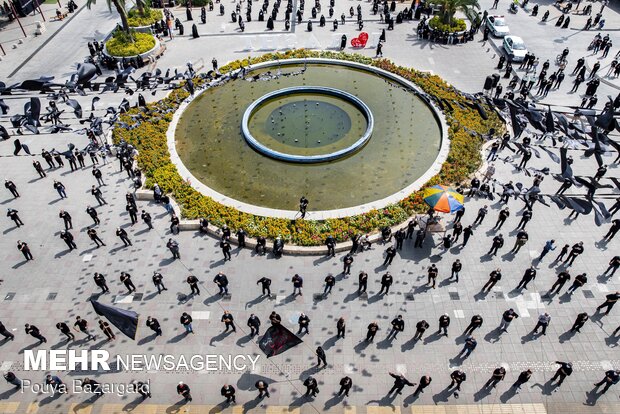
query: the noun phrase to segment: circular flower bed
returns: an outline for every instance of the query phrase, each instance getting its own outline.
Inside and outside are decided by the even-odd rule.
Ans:
[[[442,22],[440,16],[435,16],[428,21],[428,26],[437,31],[452,33],[465,31],[467,27],[466,22],[462,19],[454,18],[451,25],[445,24]]]
[[[106,42],[106,50],[108,54],[117,57],[125,57],[134,56],[145,53],[154,48],[156,43],[155,38],[149,33],[132,32],[131,36],[122,31],[118,30],[114,34],[110,40]]]
[[[369,233],[385,226],[390,226],[403,222],[414,213],[426,211],[427,207],[422,198],[423,188],[395,204],[359,215],[321,221],[268,218],[245,213],[221,204],[195,190],[178,173],[171,161],[167,145],[166,133],[174,111],[190,95],[183,89],[177,89],[160,101],[150,104],[147,113],[134,108],[121,116],[119,121],[128,125],[127,127],[115,127],[113,135],[115,143],[123,139],[139,150],[138,163],[147,178],[146,185],[150,187],[157,182],[165,193],[171,193],[182,209],[183,217],[190,219],[205,217],[217,226],[227,225],[233,229],[243,228],[251,237],[262,236],[273,238],[280,236],[290,243],[307,246],[322,245],[327,234],[331,234],[338,241],[346,241],[357,233]],[[481,136],[493,128],[498,132],[504,128],[496,113],[486,107],[487,120],[481,118],[475,103],[449,85],[439,77],[396,65],[387,59],[375,60],[359,55],[301,50],[293,50],[285,53],[271,53],[259,57],[232,62],[219,69],[223,73],[257,63],[279,59],[313,57],[354,61],[378,67],[396,74],[417,84],[443,109],[449,128],[450,150],[446,161],[438,174],[427,182],[426,186],[457,183],[465,179],[479,167],[482,161],[480,151],[483,141]],[[139,111],[145,120],[139,124],[131,117]],[[195,83],[198,87],[202,81],[196,78]]]

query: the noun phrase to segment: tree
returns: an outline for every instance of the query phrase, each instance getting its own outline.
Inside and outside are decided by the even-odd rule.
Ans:
[[[144,17],[146,13],[147,9],[146,4],[144,0],[136,0],[136,7],[138,11],[139,14]]]
[[[446,24],[451,26],[454,16],[457,11],[460,11],[469,16],[472,14],[473,9],[480,9],[480,5],[479,5],[477,0],[440,0],[439,3],[441,7],[440,15],[442,23]]]
[[[129,28],[128,17],[127,12],[125,8],[125,0],[106,0],[110,11],[112,11],[112,6],[113,4],[120,17],[121,21],[121,28],[127,35],[131,36],[130,27]],[[96,4],[96,0],[87,0],[86,4],[89,9],[95,4]]]

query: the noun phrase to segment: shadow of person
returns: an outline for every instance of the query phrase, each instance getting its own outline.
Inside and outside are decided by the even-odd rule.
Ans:
[[[550,378],[546,383],[542,384],[541,383],[537,383],[533,384],[531,388],[537,387],[540,388],[543,395],[551,395],[556,388],[557,388],[557,384],[554,384]]]
[[[597,392],[598,387],[594,387],[591,391],[586,392],[586,400],[584,404],[590,406],[595,406],[598,400],[603,394]]]
[[[395,410],[395,406],[393,403],[396,398],[399,394],[396,392],[391,393],[393,394],[388,394],[380,399],[378,400],[371,400],[366,403],[366,405],[376,404],[377,405],[381,407],[388,407],[393,411]]]
[[[524,344],[528,342],[532,341],[538,338],[539,334],[532,330],[528,334],[521,337],[521,343]]]
[[[209,345],[214,347],[214,343],[220,342],[233,333],[235,331],[229,330],[228,331],[224,331],[221,333],[211,338],[210,342],[209,340]]]
[[[185,331],[183,331],[183,332],[172,338],[167,341],[169,343],[177,343],[179,342],[187,336],[189,335],[189,332]]]
[[[253,338],[252,336],[248,334],[243,336],[236,341],[236,345],[242,347],[244,347],[247,343],[251,342]]]
[[[608,347],[613,347],[611,348],[617,347],[620,340],[620,336],[618,336],[610,335],[609,337],[605,338],[605,342]]]
[[[485,340],[490,343],[494,343],[499,341],[501,339],[502,331],[499,327],[498,327],[487,333],[484,337]]]
[[[8,399],[15,394],[21,391],[19,387],[14,387],[0,394],[0,400]]]
[[[424,345],[427,345],[436,341],[437,341],[443,337],[445,336],[439,332],[434,332],[434,333],[428,336],[424,339]]]
[[[447,402],[450,396],[453,392],[452,387],[448,386],[438,393],[434,395],[433,396],[432,398],[435,404],[437,404],[440,402]]]
[[[419,393],[415,393],[415,392],[407,396],[403,401],[403,406],[407,407],[408,406],[414,404],[419,398]]]
[[[378,349],[387,349],[392,347],[393,346],[392,341],[394,340],[393,338],[389,339],[386,336],[386,338],[376,343],[377,350]]]
[[[410,350],[414,349],[418,341],[417,339],[413,339],[413,337],[406,342],[401,345],[401,352],[409,351]]]
[[[327,411],[335,406],[339,403],[344,400],[344,393],[341,395],[336,394],[338,393],[334,393],[332,397],[329,400],[325,401],[324,408],[325,411]]]
[[[518,389],[517,387],[513,385],[504,392],[500,397],[500,401],[505,404],[517,394]]]
[[[256,298],[252,300],[245,303],[245,308],[248,309],[254,306],[255,305],[257,305],[264,301],[264,300],[269,297],[265,295],[261,295]]]
[[[322,346],[324,350],[328,350],[334,346],[337,342],[339,338],[339,337],[335,335],[333,336],[324,342]]]
[[[122,408],[122,412],[131,412],[135,410],[140,404],[144,402],[145,399],[144,399],[140,396],[129,402]]]
[[[474,394],[474,401],[477,402],[485,398],[490,395],[493,388],[489,386],[490,387],[483,386],[481,389]]]
[[[560,343],[565,343],[563,342],[569,341],[576,335],[576,331],[569,330],[565,332],[558,337]]]
[[[364,340],[363,340],[353,347],[354,351],[359,354],[363,352],[370,344],[371,342]]]
[[[317,366],[318,365],[312,365],[311,367],[301,372],[299,376],[299,379],[303,381],[304,380],[309,376],[313,375],[317,373],[322,369]]]
[[[247,413],[251,412],[259,406],[263,400],[263,399],[257,396],[256,398],[249,400],[242,405],[243,413]]]

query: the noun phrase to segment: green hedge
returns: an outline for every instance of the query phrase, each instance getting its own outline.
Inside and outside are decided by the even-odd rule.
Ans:
[[[144,8],[145,14],[144,16],[140,15],[138,9],[133,9],[128,12],[128,22],[130,27],[136,27],[149,26],[154,23],[163,19],[163,15],[161,10],[146,8]]]
[[[182,209],[183,217],[190,219],[205,217],[218,226],[226,224],[233,229],[244,228],[251,237],[262,236],[273,238],[280,236],[290,243],[307,246],[323,244],[326,235],[331,234],[339,241],[349,240],[355,233],[370,233],[382,227],[401,223],[416,212],[424,212],[428,209],[422,198],[423,188],[395,204],[359,215],[336,219],[317,220],[293,220],[263,217],[245,213],[219,203],[195,190],[180,175],[171,161],[167,146],[166,132],[172,118],[169,108],[176,109],[189,94],[183,89],[177,89],[163,100],[148,105],[149,111],[140,113],[149,120],[132,129],[116,126],[113,135],[115,143],[123,139],[135,146],[139,150],[138,163],[147,178],[146,186],[150,188],[157,182],[165,193],[171,193]],[[465,97],[439,77],[396,65],[386,59],[376,60],[355,54],[294,50],[284,53],[270,53],[259,57],[232,62],[220,68],[222,73],[262,62],[292,58],[316,57],[354,61],[387,70],[415,83],[428,94],[451,103],[453,110],[444,114],[449,127],[448,135],[451,141],[449,154],[439,173],[424,186],[459,183],[468,178],[481,164],[482,160],[480,152],[482,143],[480,136],[470,131],[485,135],[491,127],[500,132],[504,126],[494,111],[483,104],[488,114],[488,120],[482,119],[476,109],[472,108]],[[121,116],[119,121],[132,125],[137,122],[130,117],[138,110],[134,109]],[[201,80],[196,79],[195,83],[200,86]]]
[[[436,30],[450,32],[448,33],[465,31],[467,27],[465,22],[463,19],[453,18],[452,21],[452,25],[449,25],[442,23],[440,16],[435,16],[430,19],[428,23],[430,27]]]
[[[149,33],[143,33],[132,31],[130,35],[118,29],[113,36],[106,44],[107,51],[111,56],[124,57],[133,56],[147,52],[155,47],[155,38]]]

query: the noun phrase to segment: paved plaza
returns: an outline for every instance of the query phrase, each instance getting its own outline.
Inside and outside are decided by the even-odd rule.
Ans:
[[[224,262],[218,239],[191,229],[172,236],[169,217],[163,206],[150,200],[138,200],[138,209],[152,214],[154,230],[139,221],[133,226],[125,209],[127,192],[133,191],[133,183],[113,156],[101,168],[105,185],[100,187],[107,204],[100,206],[89,191],[96,182],[87,156],[86,167],[72,172],[68,166],[48,170],[40,151],[87,145],[87,135],[75,132],[83,127],[68,108],[61,118],[76,131],[56,134],[24,132],[19,138],[35,156],[13,155],[13,138],[0,142],[0,178],[13,180],[21,195],[15,199],[7,189],[0,190],[0,205],[17,210],[25,225],[17,228],[3,212],[0,223],[0,319],[16,339],[0,341],[0,372],[12,371],[21,379],[42,383],[47,371],[25,371],[24,350],[106,349],[113,358],[133,354],[186,356],[215,354],[259,357],[254,368],[193,371],[181,366],[169,371],[86,370],[54,371],[65,383],[89,377],[106,384],[150,380],[152,397],[143,402],[139,394],[120,396],[111,393],[98,398],[76,393],[51,395],[17,390],[3,380],[0,386],[0,413],[260,413],[533,413],[620,413],[620,383],[601,395],[592,385],[604,378],[606,371],[620,369],[619,306],[606,315],[594,312],[608,294],[620,291],[619,273],[604,276],[610,260],[620,252],[619,238],[604,241],[612,220],[596,226],[593,214],[569,217],[570,210],[536,203],[527,229],[530,240],[516,253],[510,253],[524,209],[523,201],[466,197],[463,227],[474,223],[478,209],[488,204],[489,212],[464,248],[460,241],[445,252],[441,245],[442,233],[427,237],[421,250],[408,238],[389,267],[382,266],[388,243],[377,242],[370,250],[355,254],[350,276],[342,274],[344,255],[261,256],[233,245],[232,260]],[[164,42],[167,50],[152,68],[185,70],[188,60],[201,71],[210,71],[212,57],[221,63],[289,48],[333,49],[344,32],[349,40],[360,34],[348,8],[362,5],[366,32],[373,38],[386,26],[371,14],[371,1],[335,0],[334,16],[347,15],[347,21],[334,32],[329,18],[326,27],[306,31],[306,17],[285,33],[282,11],[273,32],[266,32],[265,22],[249,21],[243,34],[229,18],[235,3],[225,0],[226,13],[207,12],[207,24],[201,24],[199,8],[192,13],[201,37],[193,40],[183,7],[172,10],[185,25],[185,35]],[[553,24],[561,13],[550,1],[541,1],[538,18],[524,12],[508,13],[508,0],[500,0],[497,13],[505,16],[513,34],[523,37],[528,48],[555,70],[555,55],[570,47],[566,81],[539,102],[569,114],[580,104],[585,84],[578,93],[571,93],[575,60],[584,55],[588,69],[601,62],[598,110],[620,93],[620,80],[606,75],[620,44],[620,6],[613,0],[603,13],[606,23],[603,30],[581,31],[587,16],[572,15],[570,29],[561,29]],[[88,54],[87,41],[103,39],[117,23],[103,0],[88,10],[81,1],[76,14],[61,22],[46,22],[48,30],[39,37],[30,36],[14,49],[15,27],[0,31],[0,40],[8,54],[0,62],[0,80],[7,85],[49,74],[64,82]],[[401,65],[435,73],[465,93],[481,92],[486,76],[495,73],[502,39],[482,40],[482,34],[464,45],[442,45],[418,39],[415,20],[396,25],[387,35],[383,56]],[[245,323],[252,312],[262,320],[261,334],[268,328],[271,311],[281,314],[283,324],[295,333],[301,312],[310,317],[310,333],[299,335],[304,343],[267,360]],[[139,313],[140,323],[135,342],[113,328],[117,339],[109,342],[98,328],[90,299]],[[504,149],[496,163],[496,181],[522,183],[527,189],[534,179],[516,168],[520,159]],[[54,325],[62,320],[71,326],[78,315],[87,320],[97,339],[89,341],[75,331],[76,341],[67,342]],[[386,395],[395,381],[388,373],[401,373],[414,384],[427,374],[433,381],[421,394],[413,395],[415,387],[406,387],[401,394]],[[11,109],[0,121],[13,136],[9,116],[20,112],[31,96],[38,96],[46,106],[45,95],[20,93],[0,97]],[[581,149],[570,149],[575,176],[592,176],[598,167],[594,157],[586,157]],[[485,321],[473,334],[479,345],[468,358],[457,358],[467,338],[462,333],[476,313]],[[102,92],[94,114],[103,116],[107,107],[117,107],[125,96],[134,105],[137,95]],[[615,44],[606,59],[586,49],[597,32],[608,34]],[[60,209],[72,214],[76,249],[71,252],[59,237],[63,224]],[[586,250],[568,267],[555,259],[562,246],[581,242]],[[85,210],[95,206],[101,222],[96,229],[105,246],[97,249],[85,233],[93,222]],[[602,156],[608,170],[603,182],[613,185],[620,177],[615,149]],[[560,167],[545,154],[531,159],[527,166],[560,174]],[[558,387],[550,382],[559,365],[555,361],[572,362],[574,372]],[[617,184],[597,191],[598,201],[610,208],[620,193]],[[230,297],[220,297],[212,278],[220,271],[230,279]],[[558,294],[547,295],[559,272],[569,269],[572,278]],[[393,340],[386,339],[395,316],[403,315],[406,329]],[[468,375],[459,393],[450,388],[450,374],[458,368]],[[225,383],[237,388],[237,405],[227,405],[219,391]],[[304,379],[314,375],[321,391],[314,399],[305,397]],[[540,313],[552,315],[546,335],[532,334]],[[506,378],[495,388],[483,387],[498,366],[506,369]],[[504,333],[499,329],[502,314],[511,307],[519,316]],[[193,401],[185,405],[175,389],[180,380],[191,386]],[[542,194],[554,194],[562,183],[547,175],[540,185]],[[565,292],[576,275],[586,272],[589,281],[572,295]],[[534,265],[538,274],[526,289],[516,289],[525,270]],[[503,277],[487,294],[481,291],[491,272],[500,267]],[[37,325],[48,342],[42,345],[23,331],[25,324]],[[349,397],[337,396],[340,379],[348,375],[354,382]],[[192,315],[195,335],[186,334],[178,319],[184,311]],[[395,279],[388,295],[379,295],[381,278],[388,270]],[[226,309],[235,317],[237,332],[225,332],[221,317]],[[93,281],[95,271],[106,275],[110,292],[103,295]],[[254,385],[259,379],[269,382],[270,398],[258,399]],[[158,337],[144,324],[148,315],[159,319],[164,334]],[[506,242],[496,256],[487,255],[494,237],[502,233]],[[159,294],[150,279],[154,271],[162,272],[167,290]],[[570,331],[576,316],[585,311],[590,317],[580,333]],[[434,263],[439,269],[436,289],[426,286],[428,268]],[[293,296],[292,276],[297,273],[304,277],[303,296]],[[358,295],[358,272],[368,272],[368,295]],[[181,259],[173,260],[166,244],[171,236],[179,242]],[[518,390],[511,386],[526,368],[534,371],[530,380]],[[35,260],[26,261],[16,246],[18,240],[28,242]],[[422,340],[413,340],[416,323],[425,319],[430,325]],[[500,210],[508,206],[512,214],[498,231],[493,228]],[[199,278],[200,295],[191,295],[186,279],[191,273]],[[438,319],[446,313],[451,319],[447,337],[438,333]],[[260,277],[272,278],[272,297],[261,296]],[[337,279],[332,293],[323,297],[324,279],[331,272]],[[130,273],[137,290],[128,295],[119,273]],[[536,260],[549,239],[555,239],[557,248],[541,261]],[[328,367],[316,368],[316,346],[324,347]],[[374,342],[365,342],[367,326],[374,321],[380,326]],[[117,227],[125,228],[133,245],[126,248],[115,234]],[[457,258],[463,263],[458,282],[450,278],[451,265]],[[75,96],[89,116],[94,92],[86,96]],[[346,320],[346,338],[337,338],[336,323],[341,316]],[[64,183],[68,198],[60,198],[53,186],[54,179]],[[48,176],[41,179],[32,166],[33,159],[40,160]],[[346,52],[375,56],[375,48],[354,49],[347,45]],[[144,95],[150,101],[164,98],[166,90]],[[586,189],[572,186],[565,195],[585,195]],[[490,10],[493,0],[480,0],[481,10]],[[453,216],[444,215],[447,231],[451,233]],[[541,23],[540,17],[549,8],[549,23]],[[592,5],[595,15],[601,3],[581,2]],[[399,11],[411,4],[396,3]],[[617,130],[608,136],[618,142]],[[501,79],[505,92],[509,79]]]

